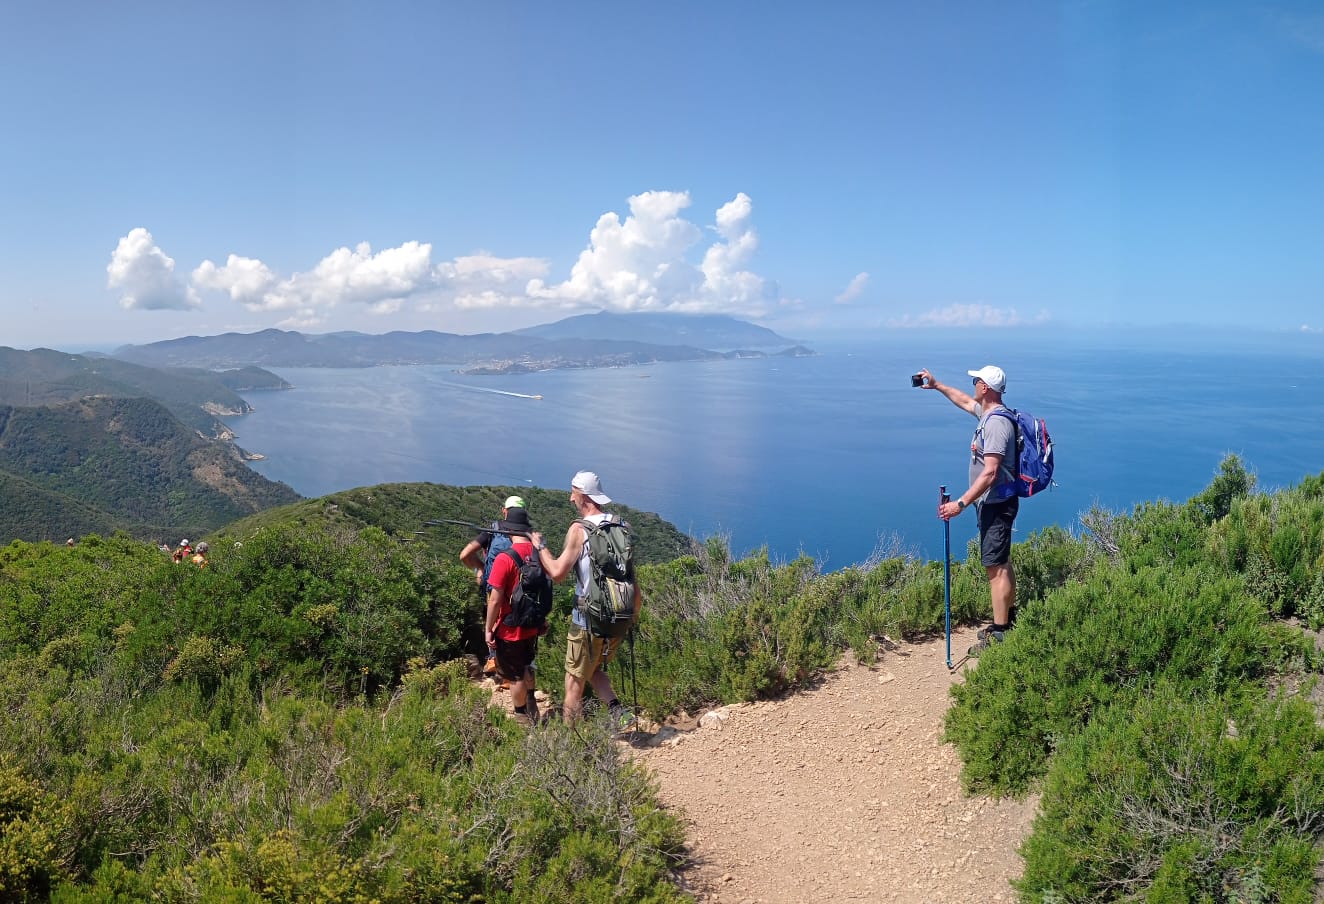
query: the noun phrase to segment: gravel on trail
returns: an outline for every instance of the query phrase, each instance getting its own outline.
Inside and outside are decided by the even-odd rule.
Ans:
[[[942,742],[943,716],[950,703],[949,689],[975,663],[958,661],[975,639],[973,629],[962,629],[951,636],[955,673],[947,670],[943,637],[917,644],[891,644],[872,669],[855,664],[850,657],[811,689],[781,699],[727,707],[707,716],[708,727],[637,736],[630,751],[657,776],[664,804],[681,814],[687,826],[690,860],[678,877],[685,888],[704,904],[807,904],[811,902],[875,901],[908,904],[1015,901],[1010,882],[1023,868],[1017,850],[1029,831],[1037,808],[1037,796],[1018,800],[966,795],[959,784],[960,761],[954,748]]]

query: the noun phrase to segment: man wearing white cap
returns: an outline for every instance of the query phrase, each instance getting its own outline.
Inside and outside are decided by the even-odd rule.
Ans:
[[[979,642],[970,652],[975,653],[1000,640],[1012,626],[1015,612],[1015,576],[1010,560],[1012,530],[1019,503],[1015,488],[1016,434],[1013,418],[991,415],[1004,407],[1002,397],[1006,387],[1006,375],[1000,367],[989,365],[966,373],[973,379],[973,395],[939,382],[928,370],[921,370],[922,388],[938,390],[953,404],[977,418],[979,422],[971,442],[970,487],[954,501],[938,505],[938,517],[947,520],[957,517],[968,507],[974,506],[978,515],[981,559],[989,578],[994,624],[978,633]]]
[[[612,718],[621,724],[628,724],[629,714],[614,693],[606,668],[619,647],[621,637],[604,638],[591,635],[579,607],[572,609],[572,625],[567,636],[567,651],[565,667],[565,693],[563,716],[569,722],[579,717],[586,684],[591,684],[598,698],[606,702]],[[573,569],[576,574],[576,598],[587,596],[593,568],[589,554],[586,529],[577,521],[570,525],[561,554],[554,559],[540,533],[535,532],[531,535],[545,572],[555,582],[561,582]],[[572,477],[570,500],[582,520],[599,525],[612,517],[600,507],[612,501],[603,491],[598,475],[590,471],[580,471]],[[641,593],[636,583],[633,618],[637,621],[641,608]]]
[[[498,522],[494,521],[491,528],[482,531],[463,548],[459,556],[460,562],[473,571],[476,583],[483,598],[485,610],[487,599],[492,589],[488,581],[489,573],[498,554],[512,545],[510,535],[497,532]],[[507,520],[512,509],[526,509],[525,501],[519,495],[511,495],[504,501],[501,512],[501,520]],[[484,667],[484,674],[493,675],[497,670],[496,650],[494,644],[488,644],[488,659]]]

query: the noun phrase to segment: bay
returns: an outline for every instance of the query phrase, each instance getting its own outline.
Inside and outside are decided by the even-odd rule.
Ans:
[[[994,362],[1008,371],[1007,402],[1045,419],[1055,442],[1058,487],[1022,503],[1016,539],[1052,523],[1079,532],[1079,514],[1095,505],[1123,512],[1148,499],[1184,501],[1208,485],[1225,454],[1240,454],[1265,489],[1284,487],[1324,468],[1324,403],[1315,387],[1324,368],[1324,342],[1315,335],[1003,331],[962,332],[959,342],[933,332],[822,346],[815,357],[746,359],[475,377],[437,366],[273,370],[296,387],[290,391],[245,393],[255,411],[227,421],[242,448],[267,456],[253,468],[309,497],[391,481],[567,487],[576,469],[596,470],[609,494],[624,504],[658,513],[695,537],[726,536],[737,555],[765,546],[776,561],[808,553],[829,570],[861,562],[878,550],[941,559],[945,534],[935,512],[941,484],[958,494],[968,485],[968,448],[975,421],[935,392],[911,388],[908,375],[926,366],[945,382],[967,387],[966,371]],[[951,522],[952,555],[960,559],[977,529],[971,513]]]

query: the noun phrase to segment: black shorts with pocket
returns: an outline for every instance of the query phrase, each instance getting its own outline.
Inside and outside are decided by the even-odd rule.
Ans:
[[[496,652],[495,656],[498,674],[510,681],[521,681],[536,657],[538,637],[534,636],[518,641],[507,641],[497,637],[496,642]]]
[[[981,562],[985,567],[1005,564],[1009,561],[1013,524],[1019,508],[1019,498],[1014,496],[1009,499],[993,503],[981,503],[978,509],[980,540]]]

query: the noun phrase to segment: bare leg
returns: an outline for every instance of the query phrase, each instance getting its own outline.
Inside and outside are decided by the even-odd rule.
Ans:
[[[1012,564],[1008,562],[1000,565],[986,566],[990,587],[994,623],[998,625],[1008,625],[1015,602],[1015,578]]]
[[[590,681],[595,693],[602,702],[606,703],[616,699],[609,677],[605,668],[600,666],[594,673]]]
[[[533,684],[531,676],[527,671],[520,680],[512,682],[510,686],[511,700],[516,710],[523,709],[528,698],[528,694],[532,693]]]
[[[567,672],[565,676],[565,694],[563,708],[563,718],[568,722],[576,720],[580,714],[585,685],[584,681]]]

